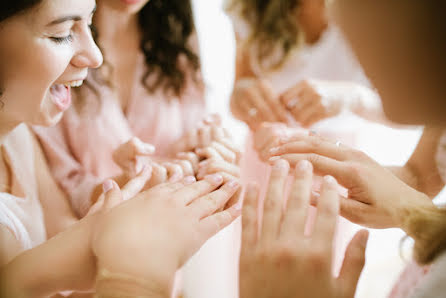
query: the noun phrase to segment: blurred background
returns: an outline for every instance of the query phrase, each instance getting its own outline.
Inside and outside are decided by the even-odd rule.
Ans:
[[[217,112],[222,114],[225,125],[229,128],[237,142],[242,145],[247,132],[247,127],[233,118],[229,110],[229,97],[232,91],[234,76],[235,42],[233,30],[230,20],[223,11],[223,0],[192,0],[196,27],[199,39],[202,63],[202,70],[207,89],[206,100],[210,112]],[[236,224],[210,240],[198,254],[183,270],[192,272],[183,281],[187,297],[196,298],[225,298],[234,293],[234,287],[236,267],[231,261],[237,253],[237,240],[232,236],[237,229]],[[365,269],[362,275],[356,298],[386,297],[406,262],[409,258],[410,242],[407,242],[400,250],[400,244],[404,234],[399,229],[388,229],[384,230],[371,230],[370,238],[367,250],[367,259]],[[380,125],[368,123],[354,116],[350,116],[349,120],[345,125],[354,125],[360,128],[361,132],[358,146],[376,160],[384,165],[397,165],[405,163],[416,144],[422,131],[418,128],[401,130],[391,129]],[[224,241],[234,241],[234,249],[220,245]],[[197,291],[199,285],[209,288],[209,291]],[[359,228],[353,227],[350,236]],[[209,275],[216,277],[208,279]]]

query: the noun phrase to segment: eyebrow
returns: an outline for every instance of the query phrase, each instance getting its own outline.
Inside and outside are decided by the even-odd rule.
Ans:
[[[49,26],[47,27],[56,25],[69,21],[78,21],[82,20],[82,17],[78,15],[68,15],[70,16],[65,16],[55,20],[51,22],[46,26]],[[95,6],[90,15],[92,15],[95,13],[96,9],[96,4]]]

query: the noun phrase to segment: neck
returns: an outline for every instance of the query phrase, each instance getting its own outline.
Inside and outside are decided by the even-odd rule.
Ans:
[[[13,122],[11,121],[7,121],[4,119],[0,117],[0,145],[3,144],[4,140],[8,134],[12,132],[20,123]],[[2,113],[0,109],[0,116],[1,114]]]
[[[138,14],[131,14],[119,11],[99,2],[98,5],[97,11],[94,18],[94,24],[97,29],[99,33],[99,40],[103,43],[107,43],[123,37],[127,37],[133,33],[137,33],[139,28],[138,21]]]
[[[298,11],[298,21],[300,25],[305,33],[305,39],[306,43],[310,44],[314,44],[319,40],[321,36],[328,26],[328,20],[326,16],[325,5],[324,1],[317,0],[317,1],[312,0],[310,1],[304,1]]]

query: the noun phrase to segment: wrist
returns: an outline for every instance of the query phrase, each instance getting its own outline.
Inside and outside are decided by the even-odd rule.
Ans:
[[[132,275],[119,273],[113,273],[105,269],[100,269],[97,275],[96,282],[96,298],[117,298],[144,297],[159,298],[170,297],[172,288],[172,281],[166,279],[163,281],[158,278],[153,279],[136,277]]]

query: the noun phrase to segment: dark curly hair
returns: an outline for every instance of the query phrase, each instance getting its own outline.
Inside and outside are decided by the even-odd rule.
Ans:
[[[191,36],[195,31],[192,9],[190,1],[160,0],[150,0],[139,12],[139,23],[142,33],[142,37],[140,45],[141,51],[143,52],[147,70],[142,79],[142,83],[150,94],[161,88],[167,94],[181,95],[184,89],[187,78],[190,77],[198,84],[202,83],[199,79],[200,61],[198,56],[188,43]],[[109,74],[113,71],[113,67],[106,60],[100,72],[102,74],[100,79],[101,83],[106,83],[112,87],[109,78]],[[93,32],[96,37],[100,36],[100,31],[94,28]],[[156,73],[156,79],[152,79],[151,75]]]
[[[281,54],[271,67],[274,68],[280,67],[294,48],[298,46],[303,34],[293,14],[300,5],[301,0],[231,0],[225,9],[230,13],[234,12],[249,24],[252,31],[248,41],[248,45],[255,45],[256,49],[256,59],[262,62],[265,58],[269,58],[274,54],[276,54],[275,50],[279,49]]]

